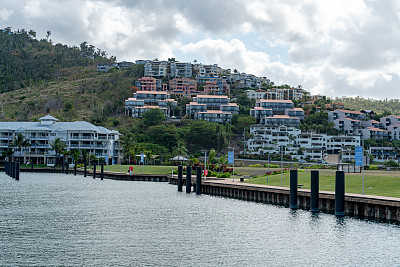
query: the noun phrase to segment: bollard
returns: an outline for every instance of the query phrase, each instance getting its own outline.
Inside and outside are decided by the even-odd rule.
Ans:
[[[11,162],[10,166],[10,170],[11,174],[10,173],[11,178],[15,178],[14,174],[15,172],[15,162]]]
[[[182,183],[183,185],[182,181],[183,171],[183,167],[184,166],[180,165],[178,167],[178,191],[181,192],[182,192]]]
[[[290,209],[298,209],[297,200],[298,179],[298,171],[296,170],[290,170]]]
[[[319,171],[315,170],[312,170],[311,173],[311,192],[310,207],[310,211],[313,213],[318,213],[319,211]]]
[[[191,174],[192,168],[191,166],[187,166],[186,171],[186,193],[191,193]]]
[[[18,180],[19,180],[20,167],[20,163],[18,162],[16,162],[15,167],[15,179]]]
[[[96,177],[96,165],[94,162],[93,167],[93,179],[97,178]]]
[[[199,166],[197,166],[196,179],[196,194],[199,195],[201,194],[201,178],[202,174],[201,167]]]
[[[340,217],[344,216],[345,210],[345,175],[344,171],[336,171],[336,175],[335,192],[335,215]]]
[[[101,180],[103,180],[104,176],[104,165],[102,162],[101,167]]]
[[[85,160],[84,165],[84,177],[87,177],[87,164]]]
[[[31,169],[33,172],[34,167],[34,163],[32,159],[31,165]]]
[[[62,166],[62,171],[64,174],[65,168],[65,163],[63,159]]]
[[[74,176],[76,176],[77,172],[77,165],[75,161],[74,166]]]
[[[69,164],[67,161],[66,166],[66,174],[70,173],[69,172]]]

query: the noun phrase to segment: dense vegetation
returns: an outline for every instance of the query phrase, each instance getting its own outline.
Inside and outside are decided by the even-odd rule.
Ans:
[[[356,110],[360,111],[361,110],[372,110],[376,113],[381,114],[385,114],[400,115],[400,99],[386,99],[380,100],[368,98],[358,96],[356,97],[337,98],[333,101],[343,103],[347,109]]]
[[[79,66],[87,66],[95,64],[98,62],[115,60],[114,56],[107,60],[105,52],[100,49],[96,49],[93,45],[89,45],[85,42],[78,47],[70,47],[60,44],[53,45],[49,39],[51,32],[47,31],[47,39],[36,40],[36,31],[31,30],[27,33],[24,29],[12,32],[10,27],[8,27],[0,32],[0,92],[6,92],[28,87],[44,80],[48,81],[59,78],[61,69]]]

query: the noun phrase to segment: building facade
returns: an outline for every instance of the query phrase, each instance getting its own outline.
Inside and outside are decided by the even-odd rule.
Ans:
[[[23,160],[52,166],[56,163],[57,157],[56,153],[51,147],[51,143],[58,138],[66,144],[66,150],[69,151],[76,149],[92,154],[98,158],[104,158],[107,164],[118,164],[122,155],[120,140],[121,134],[117,131],[110,130],[100,126],[96,126],[86,121],[64,122],[59,122],[59,120],[49,115],[39,118],[39,122],[0,122],[0,151],[5,152],[12,147],[11,145],[14,139],[18,134],[22,134],[26,139],[29,139],[29,146],[21,149],[15,148],[15,151],[11,157],[23,163]]]

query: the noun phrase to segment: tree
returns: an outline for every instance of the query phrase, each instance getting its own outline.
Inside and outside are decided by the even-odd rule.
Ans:
[[[190,126],[188,131],[185,136],[186,142],[191,145],[195,148],[209,149],[214,148],[220,149],[226,146],[227,141],[225,127],[222,126],[216,123],[211,123],[203,120],[199,120],[193,122]]]
[[[216,153],[215,149],[211,149],[209,152],[208,157],[208,162],[211,164],[215,164],[217,161],[215,157],[216,157]]]
[[[254,116],[246,115],[238,115],[234,116],[235,120],[233,119],[232,118],[232,123],[235,127],[236,134],[237,133],[242,133],[244,128],[245,129],[251,127],[249,126],[256,123],[256,119]]]
[[[50,38],[51,32],[49,29],[46,34],[46,40],[48,41],[49,36]]]
[[[57,138],[52,142],[50,143],[51,149],[55,151],[56,153],[56,165],[58,164],[61,153],[65,151],[66,147],[66,143],[59,138]]]
[[[30,30],[28,33],[32,38],[36,39],[36,32],[34,30]]]
[[[160,125],[156,125],[154,126],[150,126],[145,133],[148,137],[151,142],[165,147],[170,151],[172,151],[174,147],[176,147],[178,143],[178,136],[175,127]]]
[[[30,139],[26,139],[25,136],[20,133],[18,133],[18,134],[14,139],[12,143],[12,146],[17,148],[21,151],[20,152],[22,156],[22,148],[25,147],[30,147]],[[24,154],[24,164],[26,161],[26,157]]]
[[[142,124],[147,128],[151,126],[158,125],[159,125],[166,120],[165,116],[159,108],[153,108],[155,109],[151,109],[145,112],[142,117]]]
[[[182,156],[186,156],[188,154],[188,150],[187,149],[182,141],[179,141],[177,145],[173,152],[173,154],[179,156],[179,157]]]
[[[134,135],[131,133],[128,134],[123,136],[122,139],[123,152],[125,157],[128,156],[129,160],[129,165],[131,162],[131,155],[135,156],[137,148],[135,144],[136,141]]]

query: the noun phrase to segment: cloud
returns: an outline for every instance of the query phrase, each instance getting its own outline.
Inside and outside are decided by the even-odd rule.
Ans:
[[[240,71],[268,77],[277,84],[302,85],[313,93],[327,94],[329,96],[352,95],[364,95],[368,97],[400,97],[397,88],[400,75],[400,53],[398,47],[400,40],[400,5],[397,1],[341,0],[327,2],[315,0],[299,1],[292,0],[248,1],[242,0],[220,1],[147,0],[83,1],[74,0],[64,1],[34,0],[28,1],[17,0],[3,2],[0,11],[0,21],[2,25],[35,30],[40,38],[44,38],[47,30],[51,30],[53,42],[60,42],[75,46],[85,41],[107,51],[109,55],[116,55],[119,60],[154,59],[165,59],[179,55],[179,61],[190,61],[194,58],[202,58],[207,64],[216,63],[225,68],[236,68]]]

